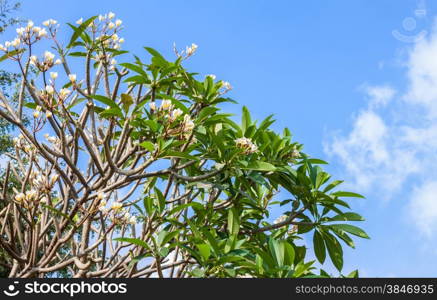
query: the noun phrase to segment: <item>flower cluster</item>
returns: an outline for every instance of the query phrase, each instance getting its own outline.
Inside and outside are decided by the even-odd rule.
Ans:
[[[39,118],[41,114],[42,108],[42,107],[38,105],[35,109],[33,113],[34,118]],[[52,113],[52,112],[48,110],[44,112],[46,113],[45,114],[46,118],[51,118],[53,114]]]
[[[195,125],[189,114],[185,114],[182,110],[178,108],[174,108],[174,106],[170,100],[163,100],[158,110],[155,103],[150,101],[149,106],[152,112],[157,111],[159,115],[163,115],[171,124],[180,118],[178,117],[184,116],[180,124],[179,128],[175,129],[173,133],[179,133],[190,134],[195,127]]]
[[[122,203],[118,201],[114,201],[111,205],[109,209],[106,207],[107,203],[106,196],[103,192],[98,192],[97,197],[98,201],[100,201],[98,206],[99,212],[100,210],[104,216],[110,214],[109,219],[116,224],[121,225],[125,224],[128,225],[136,225],[137,221],[136,217],[132,215],[124,208]]]
[[[22,134],[19,134],[19,136],[14,138],[13,140],[13,144],[15,148],[19,150],[23,150],[25,153],[30,154],[30,153],[35,151],[36,150],[34,146],[26,140]]]
[[[119,37],[118,33],[121,30],[122,20],[118,19],[114,20],[116,15],[112,12],[107,13],[109,14],[99,15],[98,18],[89,24],[87,29],[92,32],[93,36],[95,36],[97,42],[101,43],[102,47],[108,49],[119,50],[124,42],[124,38]],[[114,69],[117,62],[114,58],[113,54],[107,51],[98,51],[98,52],[93,59],[105,65],[109,65],[110,70]],[[80,26],[83,22],[83,18],[81,18],[75,22]]]
[[[14,199],[17,204],[28,209],[36,206],[41,202],[46,202],[46,198],[44,197],[40,198],[40,194],[37,190],[33,189],[30,189],[32,190],[27,191],[24,193],[20,192],[16,192]]]
[[[192,44],[191,46],[187,46],[185,52],[186,53],[186,57],[192,56],[197,50],[198,47],[199,46],[193,43]]]
[[[32,184],[34,188],[35,188],[42,193],[44,193],[48,194],[53,188],[55,184],[58,180],[60,175],[56,174],[50,177],[46,175],[39,174],[39,172],[34,172],[31,176]]]
[[[281,223],[287,220],[288,216],[286,215],[281,215],[281,216],[276,219],[275,219],[273,223],[276,224],[277,224]]]
[[[61,64],[63,62],[59,59],[55,59],[55,55],[49,51],[45,51],[42,59],[40,61],[37,56],[33,55],[30,58],[30,63],[36,67],[39,71],[44,72],[48,71],[51,68],[55,65]]]
[[[244,150],[243,154],[250,154],[254,153],[258,151],[258,147],[254,144],[250,138],[243,137],[235,140],[236,146]]]
[[[0,45],[0,50],[7,52],[10,51],[10,47],[15,48],[11,50],[19,49],[22,44],[30,45],[36,42],[44,37],[47,37],[47,33],[46,29],[34,25],[33,21],[29,21],[25,27],[20,27],[16,29],[17,37],[11,41],[5,41],[4,45]]]

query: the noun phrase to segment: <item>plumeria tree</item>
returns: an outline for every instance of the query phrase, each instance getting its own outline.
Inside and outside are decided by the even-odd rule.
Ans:
[[[314,267],[316,258],[323,266],[327,253],[338,271],[343,267],[342,243],[354,247],[351,235],[367,238],[366,233],[349,222],[364,220],[358,214],[351,212],[344,197],[363,197],[357,194],[338,190],[339,181],[330,181],[331,176],[319,166],[326,163],[302,153],[302,145],[293,141],[287,128],[280,135],[269,128],[274,121],[271,115],[261,122],[253,121],[247,108],[243,108],[240,123],[220,109],[220,103],[235,102],[226,96],[232,85],[211,75],[202,77],[185,69],[182,64],[196,53],[197,45],[193,44],[182,51],[175,49],[175,60],[168,60],[154,49],[145,47],[144,54],[132,57],[120,47],[124,40],[119,36],[123,23],[110,13],[68,24],[73,33],[64,46],[58,38],[60,30],[57,21],[50,19],[38,27],[31,21],[17,29],[17,38],[0,45],[3,55],[0,60],[13,60],[23,79],[17,106],[5,95],[0,93],[0,118],[18,128],[14,143],[14,150],[1,183],[0,198],[4,205],[0,212],[0,246],[7,254],[11,277],[52,277],[61,274],[72,277],[280,277],[329,276],[323,269]],[[303,234],[314,237],[312,245],[301,244]],[[315,258],[306,256],[307,246],[314,247]],[[272,211],[284,214],[272,223]],[[26,127],[24,120],[26,110],[32,118]],[[145,55],[152,58],[145,63]]]

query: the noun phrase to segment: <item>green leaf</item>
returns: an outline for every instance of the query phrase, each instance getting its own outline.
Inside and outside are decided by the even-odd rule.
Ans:
[[[119,107],[116,102],[109,98],[102,95],[91,95],[91,99],[92,98],[112,108],[119,108]]]
[[[166,202],[165,198],[161,191],[157,188],[155,186],[154,190],[156,195],[158,199],[158,204],[159,212],[162,213],[165,208]]]
[[[13,50],[8,52],[2,56],[0,58],[0,62],[1,62],[9,58],[22,53],[26,50],[24,49],[15,49],[17,50]]]
[[[141,75],[142,75],[142,78],[146,81],[144,82],[148,82],[148,74],[141,68],[142,67],[131,63],[121,63],[120,66],[125,67],[125,68],[135,72]],[[138,79],[139,81],[139,78]]]
[[[312,164],[329,164],[325,161],[320,159],[312,158],[308,158],[310,159],[306,159],[306,161]]]
[[[139,145],[144,148],[150,152],[153,152],[155,149],[155,147],[153,143],[148,141],[145,141],[139,144]]]
[[[360,215],[356,213],[350,212],[345,212],[347,213],[340,214],[335,216],[331,218],[329,218],[329,221],[364,221],[365,219]]]
[[[135,245],[145,248],[149,250],[151,250],[150,246],[144,241],[140,239],[136,238],[131,238],[122,237],[118,238],[113,239],[120,242],[126,242]]]
[[[284,261],[285,264],[290,266],[294,264],[295,255],[295,251],[293,247],[290,243],[284,242],[284,248],[285,252]]]
[[[239,232],[240,225],[239,222],[239,216],[235,208],[231,208],[228,212],[228,230],[229,234],[232,234],[237,235]]]
[[[74,224],[75,224],[74,220],[71,219],[68,215],[57,209],[51,206],[49,206],[43,203],[41,203],[42,206],[47,209],[51,211],[57,215],[61,216],[68,220]]]
[[[247,167],[243,167],[242,169],[254,170],[259,171],[276,171],[276,167],[273,165],[269,163],[261,161],[256,161],[249,163]]]
[[[357,270],[355,270],[353,271],[346,276],[348,278],[359,278],[359,271]]]
[[[331,194],[332,195],[338,197],[350,197],[361,198],[365,198],[365,197],[357,193],[342,191],[338,191]]]
[[[284,264],[284,259],[285,249],[284,245],[282,241],[278,241],[272,238],[270,238],[269,241],[269,248],[276,262],[277,266],[282,267]]]
[[[87,28],[97,17],[98,16],[94,16],[90,18],[77,27],[74,26],[70,24],[68,24],[74,31],[74,32],[67,47],[67,48],[71,48],[72,47],[74,43]]]
[[[326,256],[326,249],[324,241],[322,236],[317,230],[315,231],[314,232],[313,239],[313,243],[315,254],[319,262],[322,264],[324,263]]]
[[[211,254],[211,247],[207,244],[196,244],[196,246],[199,250],[199,252],[205,261],[207,261]]]
[[[324,238],[328,251],[330,258],[337,270],[341,271],[343,266],[343,252],[342,248],[340,244],[336,238],[330,234],[326,232],[324,232]]]
[[[247,107],[245,106],[243,106],[242,111],[242,128],[243,136],[249,126],[251,125],[251,118],[250,113]]]
[[[370,238],[365,231],[355,226],[347,224],[331,224],[333,225],[329,225],[329,227],[334,228],[339,230],[344,231],[362,238],[370,239]]]

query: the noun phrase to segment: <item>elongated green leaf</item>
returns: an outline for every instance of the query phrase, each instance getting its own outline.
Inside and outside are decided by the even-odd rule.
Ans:
[[[233,234],[237,235],[240,227],[238,214],[235,208],[233,208],[228,211],[228,230],[229,234]]]
[[[326,250],[324,241],[322,236],[317,230],[315,231],[314,232],[313,239],[313,243],[315,254],[319,262],[322,264],[324,263],[326,256]]]
[[[329,221],[364,221],[365,219],[360,215],[356,213],[350,212],[345,212],[347,213],[340,214],[336,216],[329,219]]]
[[[73,25],[69,24],[68,24],[74,31],[74,32],[67,47],[67,48],[71,48],[75,42],[87,28],[97,17],[98,16],[94,16],[90,18],[77,27]]]
[[[344,231],[357,236],[368,239],[370,238],[364,230],[355,226],[347,224],[331,224],[333,225],[329,225],[329,227]]]
[[[2,56],[0,58],[0,62],[1,62],[9,58],[24,52],[26,50],[22,49],[15,49],[17,50],[13,50],[8,52]]]
[[[245,106],[243,106],[242,111],[242,131],[244,135],[247,129],[251,124],[251,118],[250,113],[247,107]]]
[[[331,195],[339,197],[350,197],[361,198],[365,198],[365,197],[357,193],[342,191],[338,191],[331,194]]]
[[[211,253],[211,247],[207,244],[197,244],[196,246],[199,250],[199,252],[205,261],[210,257]]]
[[[273,165],[269,163],[261,161],[256,161],[249,163],[250,164],[246,167],[241,168],[243,169],[253,170],[260,171],[276,171],[276,167]]]
[[[153,143],[148,141],[145,141],[139,144],[139,145],[144,148],[150,152],[153,152],[155,148],[154,144]]]
[[[120,242],[126,242],[135,245],[145,248],[149,250],[151,250],[150,246],[144,241],[140,239],[136,238],[131,238],[122,237],[118,238],[113,239]]]
[[[329,232],[324,232],[323,237],[324,235],[324,240],[326,244],[330,258],[336,268],[340,271],[342,270],[343,266],[343,252],[342,248],[340,244],[335,237],[328,233]]]

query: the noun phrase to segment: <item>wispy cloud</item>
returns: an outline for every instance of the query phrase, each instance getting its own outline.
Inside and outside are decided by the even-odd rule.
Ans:
[[[408,216],[422,233],[429,236],[435,232],[429,228],[437,228],[437,41],[437,31],[435,26],[432,34],[426,39],[419,41],[409,50],[405,68],[407,83],[405,87],[400,86],[395,88],[387,85],[363,85],[362,89],[368,99],[368,105],[354,115],[352,127],[348,133],[337,134],[325,142],[325,151],[340,162],[344,169],[347,176],[358,190],[365,193],[374,193],[388,200],[402,191],[403,198],[408,197]]]

